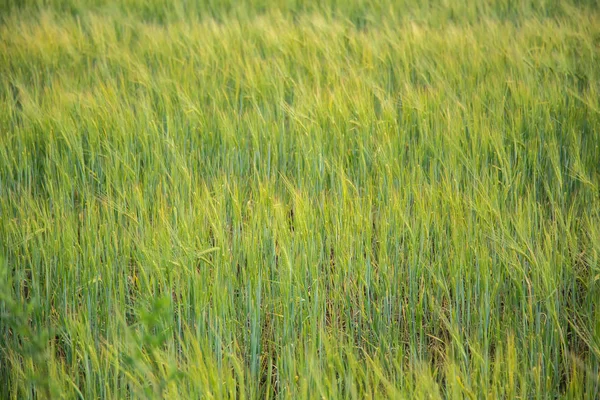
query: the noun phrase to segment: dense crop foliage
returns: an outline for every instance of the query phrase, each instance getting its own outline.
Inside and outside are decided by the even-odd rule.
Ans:
[[[0,397],[5,398],[487,398],[599,398],[600,391],[600,13],[594,1],[388,1],[189,1],[1,0],[0,5]]]

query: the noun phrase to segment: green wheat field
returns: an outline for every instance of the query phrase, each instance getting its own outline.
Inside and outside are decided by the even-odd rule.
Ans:
[[[598,399],[600,395],[600,5],[595,1],[559,0],[275,0],[121,0],[0,0],[0,399]]]

